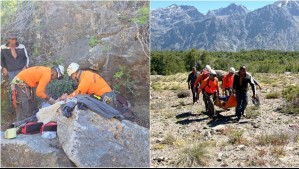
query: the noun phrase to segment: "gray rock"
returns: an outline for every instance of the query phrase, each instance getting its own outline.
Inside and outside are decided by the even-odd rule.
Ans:
[[[217,132],[223,132],[226,128],[226,126],[224,125],[218,125],[212,128],[212,129],[216,131]]]
[[[145,128],[126,120],[120,121],[116,119],[106,119],[90,111],[82,111],[75,108],[72,117],[66,118],[59,113],[58,120],[58,132],[57,130],[58,137],[63,149],[69,158],[71,160],[79,167],[149,167],[149,130]]]
[[[8,140],[3,137],[5,135],[1,131],[1,165],[7,167],[75,167],[63,151],[58,145],[58,139],[46,139],[42,138],[40,134],[30,135],[18,135],[17,138]]]
[[[236,148],[237,151],[244,150],[245,150],[246,146],[244,145],[238,145]]]

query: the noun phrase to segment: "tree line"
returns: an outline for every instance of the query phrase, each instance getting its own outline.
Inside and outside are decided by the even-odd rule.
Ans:
[[[281,73],[288,72],[299,73],[299,51],[290,51],[268,50],[253,50],[249,51],[245,50],[242,50],[238,52],[210,51],[199,50],[195,49],[192,49],[187,51],[151,51],[151,74],[168,75],[175,74],[181,72],[191,71],[193,66],[198,66],[199,69],[201,69],[207,64],[211,65],[212,68],[217,70],[219,69],[223,70],[227,70],[231,67],[235,67],[237,69],[242,65],[246,65],[249,71],[253,73]]]

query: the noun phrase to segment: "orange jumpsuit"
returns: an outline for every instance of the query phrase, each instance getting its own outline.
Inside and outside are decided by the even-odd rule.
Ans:
[[[68,96],[73,97],[79,94],[93,94],[98,96],[102,96],[104,94],[108,92],[112,92],[112,90],[104,79],[99,75],[90,71],[82,71],[80,76],[79,81],[78,88]]]
[[[223,77],[222,84],[222,88],[223,92],[226,88],[232,88],[233,87],[234,75],[235,74],[231,74],[229,73]]]
[[[198,84],[203,83],[201,82],[209,76],[209,71],[208,70],[204,70],[198,77],[195,82],[194,84],[194,88],[197,87]]]
[[[47,84],[51,81],[51,73],[52,71],[50,67],[40,66],[35,66],[33,67],[32,67],[22,70],[16,77],[25,82],[30,88],[36,87],[36,95],[41,98],[43,99],[47,99],[48,97],[48,96],[45,91],[46,89]]]
[[[216,78],[213,80],[211,80],[208,76],[207,78],[203,80],[200,86],[199,90],[198,94],[199,93],[204,89],[206,93],[211,94],[216,94],[214,93],[219,92],[219,89],[218,78],[214,77]]]

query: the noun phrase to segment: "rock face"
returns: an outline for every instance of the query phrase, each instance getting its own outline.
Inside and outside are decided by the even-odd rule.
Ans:
[[[151,46],[152,50],[187,50],[193,48],[217,51],[239,51],[243,49],[247,50],[258,49],[269,49],[293,51],[299,49],[299,2],[292,0],[287,1],[280,1],[252,11],[247,10],[244,6],[232,4],[227,7],[211,11],[204,15],[199,12],[191,6],[188,7],[184,6],[172,5],[166,8],[159,8],[151,12]]]
[[[145,20],[144,17],[148,15],[143,9],[148,9],[149,5],[147,1],[133,1],[129,2],[123,1],[81,1],[76,3],[69,1],[28,1],[19,3],[16,20],[10,25],[2,29],[2,32],[15,31],[20,34],[19,41],[26,46],[30,59],[30,65],[50,65],[56,63],[63,64],[66,68],[72,62],[77,62],[83,68],[90,68],[95,70],[115,89],[117,85],[121,86],[119,90],[125,97],[131,101],[133,106],[140,103],[147,106],[144,110],[148,110],[149,104],[149,60],[148,56],[149,50],[149,19]],[[128,69],[124,72],[128,77],[130,84],[126,84],[127,79],[125,78],[120,82],[112,78],[118,70],[119,72],[119,66],[124,66]],[[149,112],[136,111],[149,115]]]
[[[144,128],[125,120],[121,122],[116,119],[106,119],[90,111],[82,111],[75,108],[72,117],[68,118],[61,115],[58,118],[58,137],[63,149],[69,158],[77,167],[149,167],[149,133],[148,129]]]
[[[18,135],[17,138],[9,140],[3,138],[5,133],[1,132],[1,163],[2,167],[75,167],[72,163],[67,157],[63,150],[58,147],[58,143],[57,139],[50,140],[42,138],[40,134],[30,135]]]

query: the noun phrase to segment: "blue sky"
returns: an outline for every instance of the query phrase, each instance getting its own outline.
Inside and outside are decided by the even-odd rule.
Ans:
[[[173,4],[182,5],[189,5],[193,6],[197,8],[199,12],[205,14],[210,10],[218,9],[222,7],[225,7],[232,3],[234,3],[238,5],[242,5],[246,7],[251,11],[265,6],[271,4],[272,4],[276,1],[267,0],[267,1],[252,1],[245,0],[231,1],[220,0],[216,1],[192,1],[188,0],[176,1],[165,1],[151,0],[150,3],[151,9],[164,8],[169,6]]]

